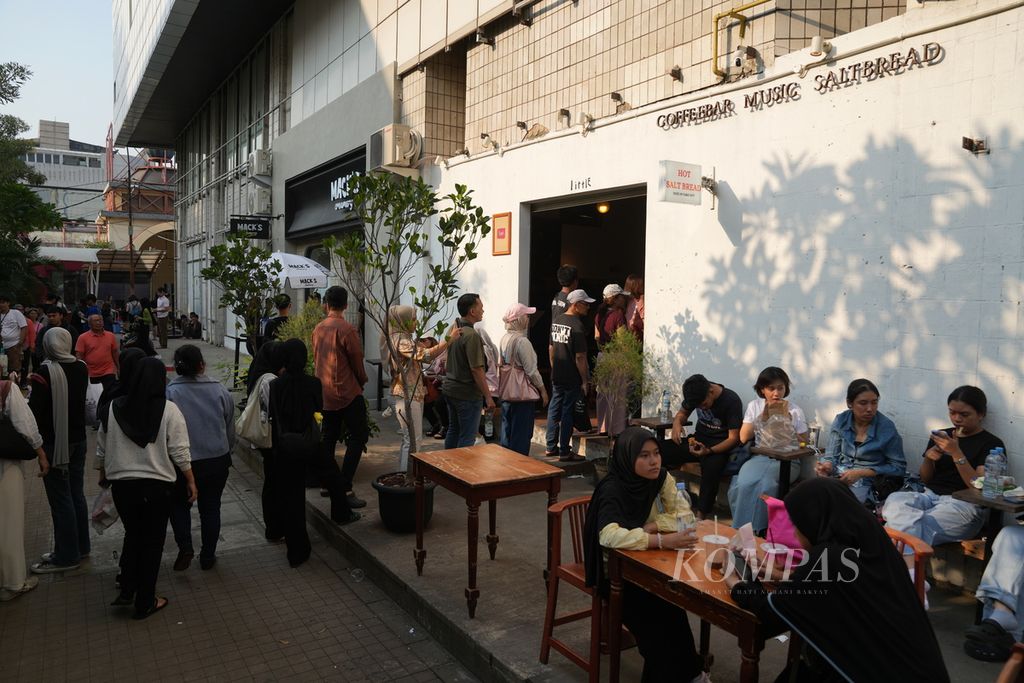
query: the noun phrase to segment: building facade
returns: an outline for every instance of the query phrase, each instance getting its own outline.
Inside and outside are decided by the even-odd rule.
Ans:
[[[95,228],[95,219],[102,206],[102,195],[107,177],[107,160],[104,147],[70,139],[70,126],[66,122],[39,120],[39,135],[34,149],[23,156],[24,162],[47,178],[44,184],[33,188],[43,201],[52,204],[68,223],[91,223]]]
[[[1024,374],[1019,342],[1024,326],[1024,166],[1024,95],[1016,85],[1024,11],[1011,0],[847,0],[758,4],[736,15],[733,2],[674,0],[487,1],[427,0],[300,0],[286,9],[246,23],[205,86],[178,102],[170,94],[190,64],[187,52],[234,3],[152,3],[153,21],[126,27],[124,3],[115,3],[115,32],[123,55],[144,55],[119,87],[115,128],[120,143],[174,145],[179,151],[177,225],[183,250],[178,273],[206,327],[223,335],[231,322],[217,316],[216,293],[196,277],[210,245],[223,240],[232,213],[272,215],[271,247],[321,258],[322,236],[359,228],[330,191],[330,182],[368,163],[367,140],[384,125],[406,124],[423,138],[413,169],[443,193],[463,182],[501,226],[502,244],[488,245],[463,275],[464,289],[484,295],[492,337],[503,333],[497,312],[517,299],[543,309],[556,289],[554,269],[574,262],[591,294],[634,273],[646,281],[646,348],[663,358],[673,383],[697,371],[753,397],[749,388],[762,366],[781,365],[794,377],[794,400],[826,430],[851,379],[869,376],[882,389],[882,411],[894,418],[904,435],[910,469],[915,471],[930,429],[946,424],[945,396],[959,384],[977,384],[990,396],[989,429],[1009,443],[1024,441]]]

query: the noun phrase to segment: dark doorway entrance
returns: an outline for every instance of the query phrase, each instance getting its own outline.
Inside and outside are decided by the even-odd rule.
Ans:
[[[632,196],[607,199],[597,196],[584,203],[535,207],[531,215],[529,303],[539,310],[530,335],[542,368],[548,368],[548,337],[551,321],[550,302],[560,288],[555,273],[561,264],[571,264],[577,267],[581,287],[599,302],[605,285],[612,283],[623,285],[629,274],[643,275],[645,262],[646,199],[643,188],[638,188]],[[591,333],[589,339],[597,354]]]

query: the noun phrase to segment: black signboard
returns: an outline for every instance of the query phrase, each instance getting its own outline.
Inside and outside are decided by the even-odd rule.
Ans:
[[[271,237],[271,221],[269,217],[259,216],[234,216],[229,219],[229,233],[252,239],[265,239],[269,240]]]
[[[345,189],[345,182],[349,175],[366,172],[366,158],[365,147],[361,147],[286,182],[285,201],[285,233],[288,238],[319,236],[357,227],[360,223]]]

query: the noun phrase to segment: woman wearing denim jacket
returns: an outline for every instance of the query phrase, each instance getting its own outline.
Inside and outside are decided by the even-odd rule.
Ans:
[[[866,379],[855,379],[849,386],[847,392],[847,404],[849,409],[838,415],[832,423],[826,454],[815,468],[820,476],[835,476],[850,488],[860,502],[864,503],[873,498],[872,492],[876,477],[892,476],[901,477],[906,476],[906,461],[904,456],[902,439],[891,419],[878,411],[879,391],[871,381]]]

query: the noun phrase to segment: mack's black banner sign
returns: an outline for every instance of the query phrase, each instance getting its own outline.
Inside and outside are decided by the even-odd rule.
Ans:
[[[270,217],[248,216],[239,216],[229,218],[229,233],[239,235],[253,239],[270,239],[271,235],[270,221]]]

